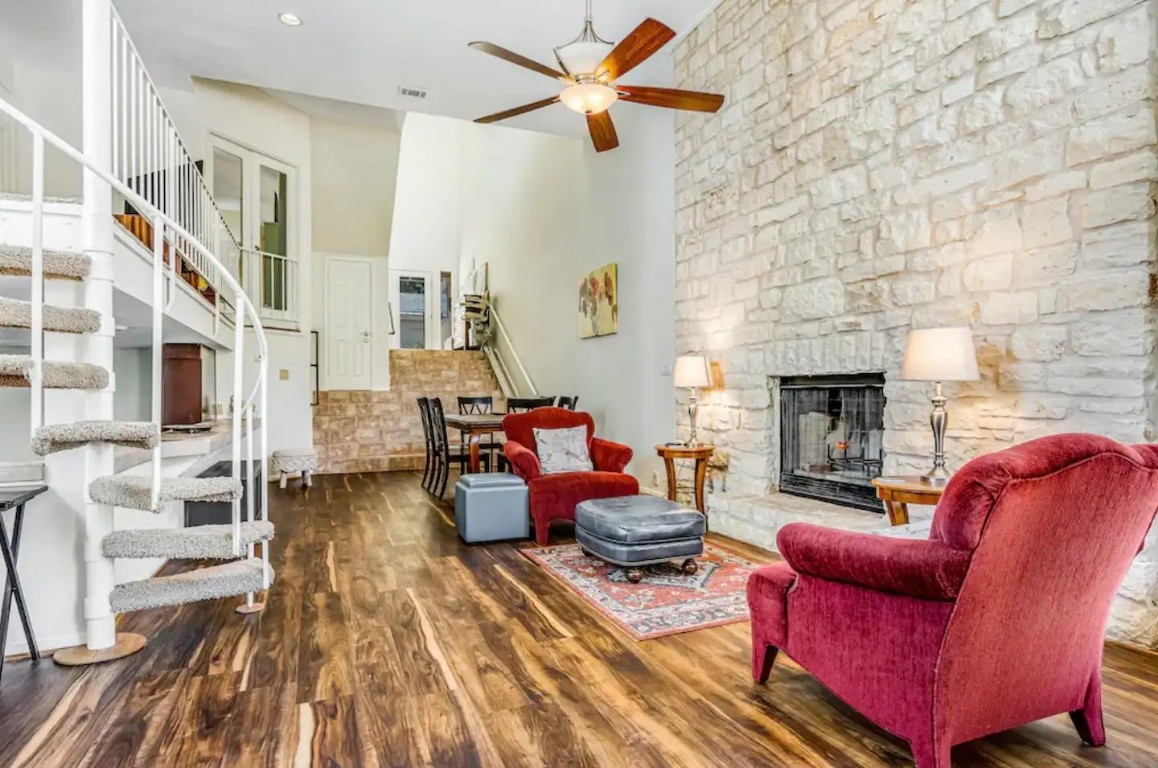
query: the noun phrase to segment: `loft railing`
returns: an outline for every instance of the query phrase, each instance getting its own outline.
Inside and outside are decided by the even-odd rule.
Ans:
[[[298,262],[291,257],[252,249],[242,249],[239,274],[240,281],[253,301],[257,303],[264,320],[271,323],[296,323],[298,319],[298,301],[299,271]]]
[[[152,203],[92,160],[1,98],[0,113],[6,114],[32,134],[32,186],[31,369],[29,373],[32,401],[30,424],[33,434],[44,422],[44,389],[42,376],[44,361],[44,279],[43,262],[45,147],[51,145],[106,184],[151,222],[153,255],[152,308],[152,421],[160,426],[162,409],[163,314],[166,301],[166,271],[170,299],[176,289],[164,258],[167,246],[175,252],[179,245],[188,248],[209,273],[218,277],[222,289],[230,292],[237,315],[235,324],[233,402],[241,405],[234,409],[232,424],[232,477],[241,479],[242,421],[250,432],[246,444],[247,489],[254,489],[255,458],[260,458],[262,478],[267,477],[268,427],[262,429],[258,456],[255,456],[252,433],[255,412],[267,418],[268,346],[259,311],[223,263],[190,232]],[[257,347],[258,369],[256,378],[248,392],[244,383],[247,322]],[[161,447],[159,443],[151,453],[152,507],[158,507],[161,472]],[[240,555],[241,501],[234,501],[232,519],[234,555]],[[268,520],[268,494],[262,494],[260,516],[254,516],[252,493],[246,493],[251,520]],[[262,547],[263,588],[268,588],[268,547]],[[255,555],[251,544],[247,556]]]
[[[181,227],[184,235],[171,235],[173,249],[218,292],[224,287],[218,270],[233,272],[240,250],[234,236],[212,197],[201,170],[184,143],[118,13],[113,7],[111,14],[111,58],[112,174],[125,186]],[[126,214],[143,214],[138,206],[126,199]],[[216,265],[203,256],[202,250],[217,254]],[[199,244],[201,249],[191,247],[192,242]]]

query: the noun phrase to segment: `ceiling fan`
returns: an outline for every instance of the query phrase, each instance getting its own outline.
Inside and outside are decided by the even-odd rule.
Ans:
[[[562,102],[569,108],[586,116],[590,134],[596,150],[601,152],[616,148],[619,144],[615,128],[607,109],[618,100],[672,109],[715,113],[725,101],[722,95],[673,89],[620,85],[618,79],[648,59],[675,37],[675,31],[651,18],[646,19],[617,45],[599,38],[593,28],[591,0],[587,0],[584,27],[577,39],[553,50],[561,72],[489,42],[471,42],[470,47],[562,82],[567,86],[556,96],[477,119],[476,123],[493,123]]]

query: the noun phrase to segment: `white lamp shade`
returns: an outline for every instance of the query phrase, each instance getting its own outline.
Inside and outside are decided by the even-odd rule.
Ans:
[[[971,329],[966,327],[911,330],[907,336],[905,353],[900,376],[903,380],[925,381],[974,381],[980,379]]]
[[[711,385],[710,364],[707,358],[702,356],[681,356],[677,359],[674,371],[674,386],[684,388],[692,388],[707,387]]]

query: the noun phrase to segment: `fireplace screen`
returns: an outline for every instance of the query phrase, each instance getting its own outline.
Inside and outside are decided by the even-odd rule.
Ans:
[[[884,409],[883,374],[865,374],[853,376],[785,377],[780,382],[781,434],[781,492],[811,497],[849,506],[882,512],[870,481],[881,474],[883,458]]]

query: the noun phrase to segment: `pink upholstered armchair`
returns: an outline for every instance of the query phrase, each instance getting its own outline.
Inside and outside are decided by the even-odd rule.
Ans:
[[[1101,701],[1102,648],[1111,602],[1134,556],[1141,550],[1158,508],[1158,446],[1126,446],[1094,435],[1074,434],[1043,438],[971,461],[952,478],[937,507],[929,540],[910,540],[843,532],[805,524],[786,525],[777,540],[785,562],[762,567],[749,579],[748,599],[752,614],[753,678],[766,682],[779,649],[797,661],[827,687],[879,726],[910,742],[918,768],[950,768],[950,746],[1067,711],[1083,741],[1093,746],[1105,743]]]
[[[504,454],[511,463],[514,471],[527,482],[530,511],[535,527],[536,542],[542,546],[548,543],[549,525],[556,520],[575,520],[575,506],[584,500],[633,495],[639,493],[639,483],[633,476],[623,473],[633,454],[631,447],[594,437],[594,422],[590,414],[554,407],[545,407],[518,414],[508,414],[502,421],[507,440],[504,446]],[[550,429],[580,427],[586,427],[588,449],[595,471],[542,475],[533,428]]]

